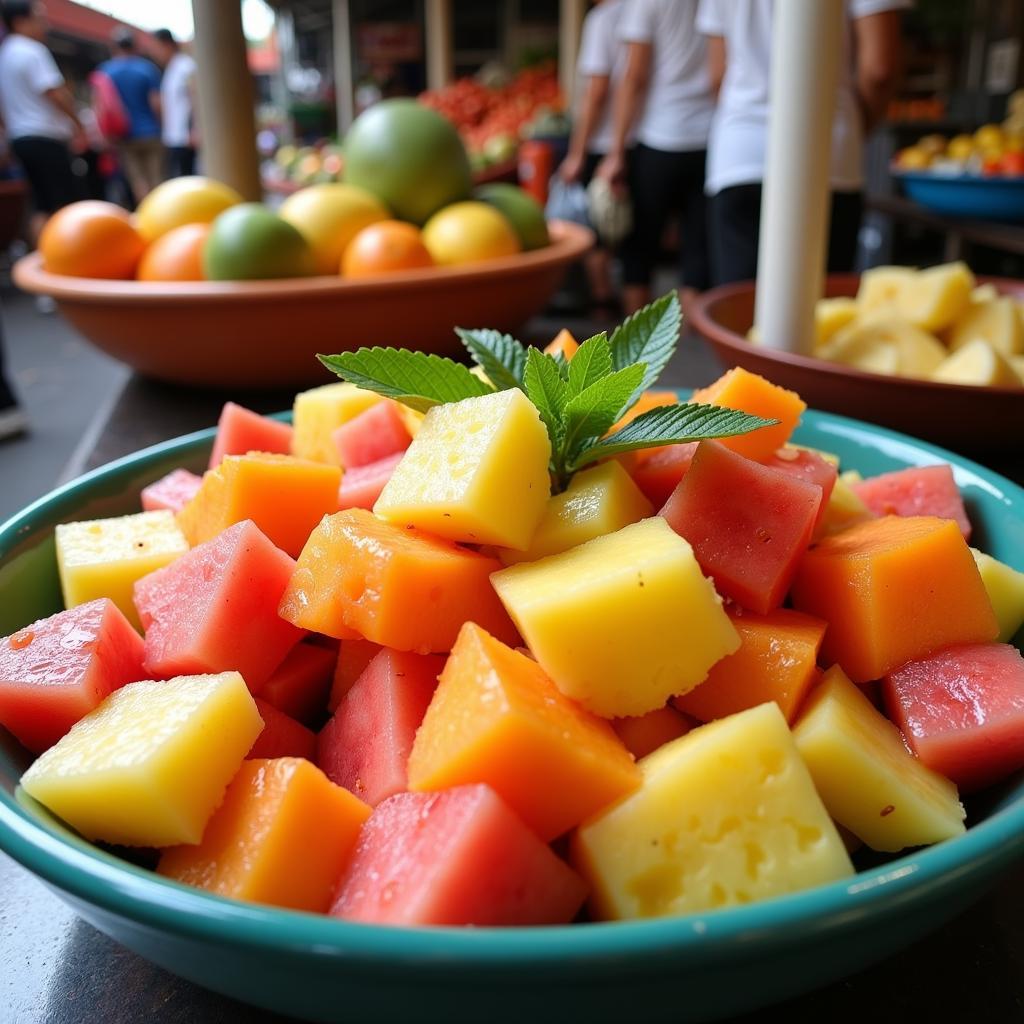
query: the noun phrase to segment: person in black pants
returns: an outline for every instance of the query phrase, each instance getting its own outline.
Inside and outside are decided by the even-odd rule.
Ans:
[[[25,432],[28,426],[27,418],[7,380],[5,369],[5,358],[2,325],[0,325],[0,441],[15,437]]]

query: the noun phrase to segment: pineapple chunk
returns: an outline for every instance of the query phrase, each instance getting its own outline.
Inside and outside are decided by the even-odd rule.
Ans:
[[[526,561],[532,561],[568,550],[594,538],[615,532],[625,526],[653,515],[653,507],[618,461],[612,460],[601,465],[583,470],[574,476],[565,492],[553,496],[548,500],[543,516],[526,552],[503,548],[496,552],[505,565]]]
[[[1024,381],[1024,355],[1011,355],[1008,360],[1011,367],[1023,383]]]
[[[972,291],[970,297],[971,304],[980,304],[989,302],[999,298],[999,292],[991,282],[976,286]]]
[[[946,357],[946,350],[936,338],[911,324],[896,318],[879,318],[867,323],[856,323],[838,333],[818,354],[823,358],[844,363],[869,372],[889,373],[912,377],[927,378]]]
[[[956,262],[917,272],[900,290],[896,298],[896,310],[901,317],[918,327],[930,331],[937,331],[953,323],[969,306],[971,293],[975,283],[974,276],[964,262]]]
[[[995,641],[1007,644],[1024,623],[1024,573],[1017,570],[976,549],[971,549],[984,585],[994,610],[999,626],[999,634]]]
[[[848,471],[839,475],[833,487],[828,503],[815,531],[815,540],[840,532],[858,523],[876,517],[853,489],[852,485],[863,478],[855,471]]]
[[[640,789],[581,826],[573,837],[572,860],[592,886],[592,908],[599,917],[619,920],[696,913],[770,898],[853,875],[853,868],[841,839],[822,804],[778,706],[773,701],[703,726],[664,746],[639,762],[643,778]]]
[[[859,307],[856,299],[849,297],[834,297],[818,300],[815,309],[815,345],[820,346],[825,343],[841,329],[847,326],[857,318]]]
[[[917,273],[913,268],[893,266],[881,266],[867,270],[862,274],[856,300],[861,316],[878,313],[890,314],[895,312],[898,296]]]
[[[792,734],[829,814],[872,849],[891,852],[952,838],[964,832],[964,813],[955,784],[926,767],[909,752],[898,729],[874,708],[866,696],[847,678],[839,666],[832,667],[811,694]]]
[[[536,408],[518,388],[433,407],[428,413],[420,430],[382,491],[373,511],[382,518],[398,526],[414,526],[449,540],[524,549],[528,546],[544,512],[550,493],[549,465],[551,450],[548,434]]]
[[[101,597],[110,598],[140,633],[141,626],[132,595],[134,583],[143,576],[163,567],[189,550],[189,544],[170,510],[156,510],[120,517],[60,524],[55,531],[57,562],[65,606],[71,608]]]
[[[131,683],[114,692],[36,760],[21,779],[23,790],[89,839],[126,845],[155,847],[199,842],[206,824],[223,797],[225,789],[263,727],[261,716],[239,672],[224,673]]]
[[[949,337],[950,347],[954,352],[977,338],[982,338],[1005,357],[1024,353],[1024,327],[1013,299],[1004,297],[980,304],[972,305],[954,325]]]
[[[596,714],[609,718],[641,715],[664,705],[670,696],[687,692],[703,681],[712,665],[738,648],[740,641],[711,582],[703,576],[689,544],[656,516],[540,561],[516,565],[492,574],[491,581],[533,655],[562,691]]]
[[[932,373],[931,379],[947,383],[978,386],[1021,386],[1022,381],[1006,358],[984,339],[976,337],[949,355]]]
[[[293,409],[293,432],[291,454],[301,458],[340,466],[341,460],[332,436],[336,429],[373,405],[383,400],[380,396],[347,382],[337,382],[298,393],[295,397]]]

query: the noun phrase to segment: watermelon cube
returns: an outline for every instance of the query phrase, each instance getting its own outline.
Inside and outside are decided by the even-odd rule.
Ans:
[[[334,712],[341,700],[349,691],[374,657],[384,648],[379,644],[363,639],[341,640],[330,693],[327,703],[328,710]]]
[[[316,734],[294,719],[261,698],[255,698],[255,704],[264,723],[263,729],[246,756],[247,759],[294,757],[301,757],[311,762],[315,762],[316,742]]]
[[[965,538],[969,540],[972,528],[951,468],[948,464],[909,468],[866,479],[853,485],[854,492],[875,515],[928,516],[955,520]]]
[[[1019,650],[1007,644],[989,643],[954,645],[903,665],[884,679],[883,690],[888,716],[898,725],[915,753],[925,765],[955,782],[963,793],[980,789],[1024,767],[1024,661]]]
[[[366,465],[348,469],[344,472],[339,489],[338,502],[339,510],[353,508],[372,509],[404,453],[398,452]]]
[[[383,401],[366,409],[334,430],[332,436],[342,466],[348,469],[372,464],[388,456],[404,452],[413,440],[395,403],[391,401]]]
[[[213,540],[192,549],[175,563],[136,582],[134,600],[145,630],[145,669],[155,677],[221,672],[229,669],[240,672],[253,693],[257,693],[305,632],[280,618],[276,609],[296,565],[289,556],[275,547],[251,521],[244,521],[225,530]]]
[[[635,483],[652,504],[659,508],[664,505],[690,468],[698,445],[694,442],[649,449],[626,461],[627,468]]]
[[[144,488],[141,493],[141,504],[144,511],[168,510],[176,514],[196,495],[202,482],[201,477],[183,468],[179,468]]]
[[[0,722],[31,752],[38,753],[55,744],[75,723],[99,705],[108,694],[126,684],[144,678],[144,645],[141,637],[111,600],[102,597],[35,622],[0,642]]]
[[[702,571],[713,578],[718,593],[757,613],[765,614],[782,603],[808,544],[822,504],[823,491],[819,485],[755,462],[714,442],[701,442],[689,471],[660,513],[677,533],[690,542]]]
[[[317,742],[316,763],[333,782],[345,787],[372,807],[407,788],[407,764],[415,736],[436,688],[446,659],[435,655],[420,655],[383,648],[372,660],[351,689],[341,700],[333,717],[320,733]]]
[[[364,826],[330,913],[349,920],[394,925],[533,925],[567,923],[574,918],[586,895],[586,883],[528,828],[489,787],[481,784],[461,786],[436,793],[401,793],[378,806]]]
[[[290,424],[261,415],[232,402],[226,402],[219,418],[217,431],[209,463],[211,469],[217,467],[226,455],[244,455],[250,452],[260,452],[290,455],[293,431]]]
[[[337,659],[337,653],[334,649],[309,642],[302,642],[292,648],[261,689],[262,698],[290,717],[304,723],[316,722],[324,713]]]
[[[837,464],[808,449],[787,446],[778,450],[769,458],[764,460],[764,464],[802,480],[820,486],[822,490],[822,501],[814,527],[819,525],[825,513],[838,477]]]

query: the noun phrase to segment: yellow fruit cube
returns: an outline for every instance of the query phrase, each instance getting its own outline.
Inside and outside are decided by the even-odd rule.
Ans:
[[[715,663],[738,648],[740,641],[711,582],[702,575],[690,545],[659,517],[652,517],[559,554],[497,571],[490,580],[533,655],[562,691],[594,713],[609,718],[642,715],[664,705],[670,696],[687,692],[703,681]]]
[[[931,376],[932,380],[948,383],[977,386],[995,386],[1018,387],[1024,384],[1006,357],[994,348],[987,339],[976,337],[949,355],[935,370]]]
[[[838,332],[830,342],[820,348],[818,354],[823,358],[847,364],[870,372],[891,373],[909,377],[926,378],[935,370],[947,355],[945,347],[932,335],[906,321],[893,317],[878,317],[867,323],[856,323]]]
[[[856,298],[844,297],[825,298],[818,301],[815,308],[815,345],[820,346],[829,340],[836,332],[850,324],[858,315],[859,308]]]
[[[793,731],[795,742],[829,814],[873,850],[894,852],[909,847],[935,843],[964,833],[964,813],[955,784],[925,766],[909,752],[898,729],[874,708],[866,696],[848,679],[839,666],[832,667],[812,693]]]
[[[982,338],[1005,357],[1024,353],[1024,329],[1015,301],[1009,297],[999,297],[987,302],[971,304],[953,326],[949,336],[950,347],[954,352],[978,338]]]
[[[815,540],[840,532],[858,523],[876,517],[853,489],[852,484],[861,481],[861,475],[855,471],[848,471],[839,475],[835,483],[824,512],[815,531]]]
[[[975,281],[973,274],[964,262],[955,262],[918,271],[899,289],[896,299],[896,309],[900,316],[912,324],[929,331],[939,330],[953,323],[968,308]]]
[[[383,400],[379,395],[359,388],[349,382],[337,382],[301,392],[296,395],[293,408],[293,421],[292,454],[301,458],[340,466],[340,457],[331,435],[336,429],[373,405]]]
[[[654,514],[654,508],[619,462],[613,460],[582,471],[574,476],[565,492],[551,497],[548,501],[541,521],[526,552],[502,547],[496,552],[505,565],[526,561],[532,561],[564,551],[597,537],[611,533]]]
[[[1017,570],[976,549],[971,548],[984,585],[999,624],[999,634],[996,640],[1001,643],[1008,643],[1024,623],[1024,573]]]
[[[971,304],[979,304],[986,303],[999,298],[999,292],[991,282],[976,286],[971,292],[970,297]]]
[[[1024,355],[1013,355],[1009,357],[1008,361],[1011,367],[1024,384]]]
[[[662,747],[639,762],[643,778],[640,789],[581,826],[573,838],[572,861],[592,886],[592,910],[605,919],[635,919],[695,913],[767,899],[853,875],[850,858],[818,795],[779,708],[772,701],[701,727]]]
[[[234,672],[132,683],[114,692],[34,762],[20,781],[25,791],[88,839],[125,845],[154,847],[200,842],[206,823],[223,798],[225,789],[264,726],[262,719],[240,673]]]
[[[396,526],[414,526],[449,540],[524,549],[528,546],[544,512],[550,493],[549,465],[551,450],[548,434],[535,406],[519,389],[513,389],[434,407],[428,412],[419,431],[384,488],[373,510],[377,515]]]
[[[65,606],[71,608],[101,597],[110,598],[135,627],[141,631],[141,624],[132,599],[133,585],[138,579],[172,562],[189,549],[188,541],[169,510],[157,510],[113,518],[60,524],[56,527],[55,536],[58,566]]]
[[[861,315],[883,312],[890,313],[895,311],[898,296],[914,277],[917,272],[912,268],[893,266],[879,266],[865,271],[861,276],[859,288],[856,299]]]

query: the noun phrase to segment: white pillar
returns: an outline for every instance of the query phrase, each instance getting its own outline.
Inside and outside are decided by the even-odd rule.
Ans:
[[[349,0],[332,0],[333,49],[333,64],[336,100],[336,119],[339,138],[343,138],[354,118],[354,88],[352,38]]]
[[[755,321],[762,345],[776,349],[809,354],[813,347],[814,306],[822,291],[829,221],[829,170],[832,128],[842,47],[843,0],[775,0],[772,42],[769,129],[761,212]]]
[[[574,90],[576,66],[583,20],[586,13],[586,0],[559,0],[559,50],[558,67],[560,88],[567,103],[571,101]]]
[[[436,90],[451,82],[454,76],[454,64],[453,41],[454,31],[452,5],[453,0],[425,0],[425,34],[427,89]]]

